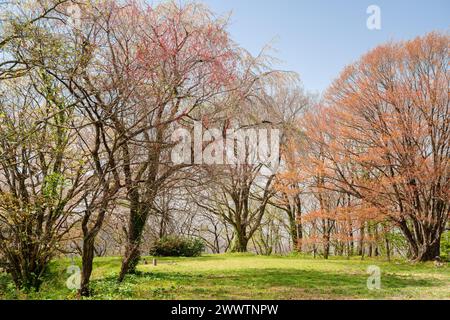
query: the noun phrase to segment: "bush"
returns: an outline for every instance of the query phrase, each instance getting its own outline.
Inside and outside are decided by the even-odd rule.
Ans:
[[[150,250],[150,255],[155,256],[169,256],[180,257],[178,256],[189,257],[200,256],[204,249],[204,245],[203,241],[197,238],[188,238],[176,236],[168,236],[160,239],[154,243]]]

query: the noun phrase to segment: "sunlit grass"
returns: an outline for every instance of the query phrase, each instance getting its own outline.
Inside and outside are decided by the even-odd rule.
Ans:
[[[450,271],[448,266],[437,268],[431,263],[412,264],[404,261],[396,261],[389,263],[383,260],[353,258],[349,260],[341,258],[332,258],[328,260],[306,256],[257,256],[249,254],[226,255],[207,255],[195,258],[158,258],[157,267],[151,264],[152,257],[145,258],[150,264],[138,266],[139,273],[127,277],[123,284],[119,284],[116,279],[120,268],[120,257],[96,258],[91,285],[94,293],[93,299],[450,299]],[[65,258],[52,262],[41,292],[29,294],[17,293],[11,283],[9,277],[4,274],[0,277],[0,297],[4,299],[77,299],[76,293],[66,288],[65,283],[68,276],[65,271],[71,262]],[[381,289],[371,291],[366,287],[368,265],[378,265],[381,269]]]

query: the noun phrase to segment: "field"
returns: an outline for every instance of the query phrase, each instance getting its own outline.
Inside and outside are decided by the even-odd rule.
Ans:
[[[385,261],[372,259],[361,260],[357,258],[350,259],[334,258],[327,261],[322,259],[302,256],[257,256],[249,254],[227,254],[225,255],[207,255],[195,258],[159,258],[157,267],[150,264],[139,266],[139,274],[128,276],[123,284],[118,284],[116,279],[120,266],[120,257],[97,258],[95,262],[92,285],[93,293],[92,299],[450,299],[450,269],[448,265],[437,269],[432,263],[411,264],[405,261],[396,261],[389,263]],[[52,262],[40,292],[27,294],[16,291],[9,278],[5,273],[0,275],[0,299],[77,299],[76,293],[66,287],[67,267],[71,264],[70,260],[60,259]],[[381,268],[381,289],[368,291],[366,283],[368,276],[367,269],[371,264]],[[151,262],[152,257],[146,257],[147,261]],[[79,266],[81,261],[75,261]]]

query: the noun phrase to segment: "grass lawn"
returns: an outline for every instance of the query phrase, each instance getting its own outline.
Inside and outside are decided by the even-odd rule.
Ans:
[[[117,283],[116,278],[120,268],[120,257],[97,258],[95,262],[92,285],[94,294],[93,299],[317,299],[450,299],[450,266],[437,268],[431,263],[412,264],[404,261],[388,262],[372,259],[361,260],[357,258],[352,259],[332,258],[328,261],[318,258],[294,256],[258,256],[247,254],[227,254],[225,255],[206,255],[195,258],[158,258],[158,266],[148,265],[139,265],[139,274],[128,276],[122,285]],[[70,263],[68,259],[61,259],[52,262],[40,292],[31,294],[17,293],[8,276],[4,273],[0,275],[0,299],[76,299],[76,293],[66,288],[65,282],[68,276],[66,270]],[[381,270],[381,290],[367,290],[366,283],[368,275],[366,271],[369,265],[378,265]],[[151,256],[146,259],[151,263]],[[79,266],[81,261],[75,261]]]

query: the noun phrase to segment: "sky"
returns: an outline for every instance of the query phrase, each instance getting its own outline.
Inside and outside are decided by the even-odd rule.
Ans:
[[[269,44],[277,50],[271,54],[282,61],[274,67],[299,73],[305,88],[314,93],[322,93],[339,74],[345,66],[355,61],[363,54],[380,44],[390,41],[411,39],[434,30],[450,32],[450,0],[303,0],[203,0],[216,14],[223,15],[232,12],[229,28],[231,35],[234,40],[253,54],[258,54],[265,45]],[[376,5],[380,8],[381,30],[368,30],[366,22],[370,15],[366,12],[369,5]]]

